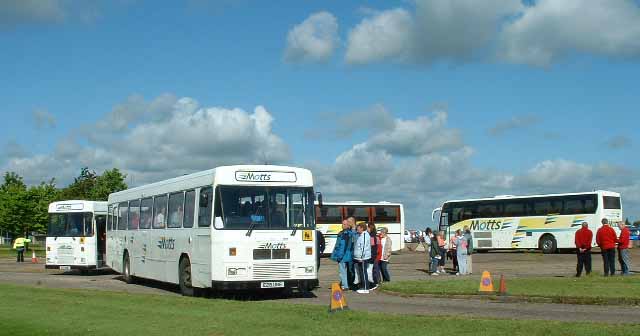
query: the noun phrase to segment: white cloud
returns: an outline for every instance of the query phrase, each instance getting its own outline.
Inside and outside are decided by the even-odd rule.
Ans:
[[[50,128],[55,128],[56,124],[56,120],[55,116],[45,109],[37,109],[33,111],[32,115],[34,119],[35,124],[37,129]]]
[[[519,0],[485,0],[480,7],[475,0],[415,0],[415,13],[399,8],[374,13],[365,19],[350,31],[347,48],[346,61],[355,64],[360,64],[386,60],[390,60],[402,62],[427,64],[442,60],[458,62],[472,60],[484,48],[488,47],[501,23],[507,17],[522,7]]]
[[[114,125],[114,133],[103,137],[90,137],[90,132],[62,139],[51,153],[14,156],[7,159],[1,170],[17,172],[25,177],[25,182],[36,183],[54,177],[63,184],[71,181],[81,167],[87,166],[98,171],[118,167],[134,178],[137,184],[158,180],[226,164],[257,163],[286,163],[289,159],[289,147],[272,130],[273,116],[263,107],[258,105],[251,114],[241,109],[229,109],[218,107],[202,107],[193,99],[187,97],[173,100],[170,95],[163,95],[147,103],[141,97],[133,96],[106,115],[104,119],[86,128],[97,134],[96,129],[106,132],[110,124]],[[172,100],[174,105],[167,106]]]
[[[367,142],[367,146],[388,151],[390,154],[402,156],[412,156],[428,154],[437,151],[462,148],[463,144],[462,137],[460,131],[456,129],[445,128],[448,116],[447,112],[443,110],[435,111],[432,118],[425,116],[420,116],[414,120],[408,120],[396,119],[395,126],[385,131],[378,132]]]
[[[411,46],[413,20],[410,14],[404,9],[397,8],[375,14],[371,17],[365,19],[349,32],[346,55],[346,61],[355,64],[359,64],[391,58],[398,58],[402,60],[408,57],[409,50]]]
[[[500,44],[500,55],[505,61],[541,66],[546,66],[574,52],[614,57],[640,57],[640,7],[637,1],[629,0],[539,0],[533,5],[522,10],[520,18],[508,24],[501,33]]]
[[[500,135],[511,130],[528,127],[538,123],[540,121],[538,117],[533,115],[526,115],[522,116],[516,116],[504,121],[499,122],[488,130],[489,134],[496,136]]]
[[[606,144],[609,148],[614,149],[620,149],[629,147],[632,145],[632,141],[629,137],[621,135],[619,135],[611,138],[606,141]]]
[[[66,14],[61,0],[5,0],[0,3],[0,27],[4,25],[13,25],[26,22],[33,23],[49,23],[62,21]]]
[[[286,61],[294,63],[299,62],[321,62],[326,61],[331,57],[338,42],[338,23],[336,18],[333,14],[323,11],[311,15],[301,23],[293,27],[289,32],[287,38],[287,45],[284,53],[284,57]]]

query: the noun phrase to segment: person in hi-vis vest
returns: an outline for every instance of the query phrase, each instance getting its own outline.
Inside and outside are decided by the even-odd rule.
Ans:
[[[17,262],[24,262],[24,252],[26,248],[26,244],[31,242],[31,240],[27,238],[19,237],[14,241],[13,248],[17,250]]]

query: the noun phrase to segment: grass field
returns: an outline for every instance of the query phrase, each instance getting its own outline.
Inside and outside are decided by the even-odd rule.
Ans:
[[[0,258],[9,257],[14,257],[15,259],[16,254],[16,250],[13,249],[9,246],[2,246],[4,247],[0,247]],[[34,246],[33,248],[35,251],[38,258],[44,258],[46,254],[44,246]],[[31,258],[31,247],[29,247],[29,251],[25,251],[25,258]]]
[[[597,275],[587,277],[575,278],[571,277],[565,278],[522,278],[506,279],[507,291],[509,295],[518,296],[543,297],[555,299],[559,302],[591,303],[595,304],[613,301],[623,303],[636,304],[640,303],[640,276],[629,276],[625,277],[617,276],[607,278]],[[385,284],[382,289],[407,295],[420,294],[446,295],[457,294],[469,295],[478,294],[479,279],[456,278],[449,281],[402,281]],[[498,277],[494,277],[494,289],[499,289]]]
[[[327,313],[327,307],[269,302],[247,302],[96,291],[49,289],[0,284],[0,293],[3,303],[0,307],[0,331],[20,331],[16,334],[87,335],[323,335],[343,334],[348,335],[396,335],[431,334],[428,330],[437,330],[437,334],[510,335],[635,335],[640,325],[608,325],[604,324],[453,318],[385,314],[354,311]]]

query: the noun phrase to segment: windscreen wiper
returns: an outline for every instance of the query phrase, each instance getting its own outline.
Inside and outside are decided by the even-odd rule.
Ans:
[[[291,235],[292,236],[294,236],[296,233],[298,229],[299,228],[295,225],[294,225]]]
[[[256,224],[256,222],[252,220],[250,225],[246,234],[246,236],[250,237],[254,228]]]

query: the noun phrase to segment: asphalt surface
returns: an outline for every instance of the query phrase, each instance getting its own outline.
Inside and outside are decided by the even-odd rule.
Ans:
[[[363,310],[397,314],[432,315],[444,315],[475,318],[496,318],[619,323],[640,323],[640,307],[626,306],[606,306],[542,303],[504,302],[481,299],[462,299],[423,297],[404,297],[373,291],[369,294],[345,293],[349,307],[355,310]],[[0,259],[0,282],[56,288],[66,288],[102,290],[165,295],[178,295],[176,286],[150,281],[143,281],[139,284],[129,285],[123,282],[118,274],[111,272],[100,272],[85,276],[72,272],[65,273],[55,270],[45,270],[43,264],[34,264],[30,263],[18,264],[11,258]],[[567,277],[573,276],[575,271],[575,254],[561,254],[545,255],[535,252],[491,252],[474,255],[474,274],[469,276],[479,280],[481,271],[488,270],[495,276],[503,274],[508,278],[548,276]],[[328,306],[331,283],[337,280],[337,265],[329,259],[323,259],[320,271],[320,288],[316,289],[311,296],[304,297],[298,294],[285,296],[260,293],[218,294],[213,296],[228,299],[253,300],[270,300],[288,303],[314,304]],[[450,281],[457,276],[451,275],[429,276],[426,272],[426,257],[424,253],[407,251],[392,257],[390,265],[392,280]],[[601,268],[601,257],[595,253],[593,257],[595,272]],[[632,249],[632,259],[640,262],[640,249]],[[634,275],[640,279],[640,275]]]

